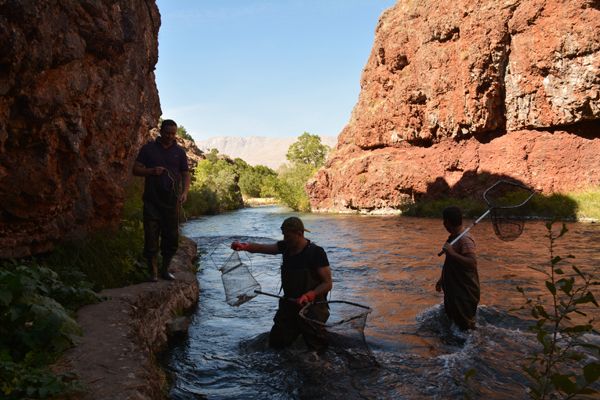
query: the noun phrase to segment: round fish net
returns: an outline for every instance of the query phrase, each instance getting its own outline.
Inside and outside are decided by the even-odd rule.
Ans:
[[[221,276],[226,296],[226,302],[232,306],[238,306],[250,300],[255,297],[261,289],[260,285],[252,275],[248,267],[240,258],[237,252],[234,251],[224,262],[219,269],[222,275]]]
[[[364,333],[368,316],[372,310],[370,307],[353,302],[338,300],[334,300],[325,302],[329,309],[329,318],[325,321],[321,321],[313,318],[314,313],[311,312],[311,308],[324,303],[320,302],[307,304],[299,312],[300,317],[317,329],[324,329],[327,333],[329,340],[330,346],[335,349],[343,349],[343,354],[347,356],[352,356],[353,361],[359,361],[372,365],[376,362],[367,344]]]
[[[495,233],[497,237],[504,241],[511,241],[517,239],[523,231],[526,218],[530,211],[528,207],[524,207],[535,193],[533,189],[514,182],[501,180],[489,188],[484,192],[483,196],[490,210],[490,215]]]

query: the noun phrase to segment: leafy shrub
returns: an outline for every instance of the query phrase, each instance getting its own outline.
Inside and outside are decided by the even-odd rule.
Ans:
[[[581,395],[595,395],[599,393],[591,387],[600,377],[600,363],[596,360],[600,353],[600,345],[581,340],[584,335],[593,331],[594,317],[589,315],[583,307],[588,306],[597,309],[599,306],[592,292],[592,287],[600,284],[597,280],[597,268],[589,273],[584,272],[574,265],[570,265],[570,271],[564,267],[568,259],[573,259],[572,254],[564,258],[554,254],[556,241],[568,232],[564,223],[559,233],[553,233],[553,223],[549,222],[546,226],[549,243],[550,260],[546,268],[530,267],[546,276],[545,287],[547,291],[545,298],[541,296],[534,298],[527,297],[523,288],[516,287],[526,297],[526,304],[520,309],[528,309],[536,322],[532,329],[540,346],[527,360],[524,370],[531,380],[529,395],[532,399],[565,398],[574,398]],[[582,349],[587,349],[595,354],[595,358],[588,358]]]
[[[34,262],[27,263],[5,262],[0,267],[0,378],[0,392],[8,399],[27,398],[45,398],[66,390],[71,386],[67,377],[54,375],[44,366],[50,363],[62,352],[72,345],[72,338],[80,333],[79,327],[62,303],[74,311],[78,306],[98,300],[96,294],[87,287],[65,285],[59,278],[57,273]]]
[[[192,186],[189,192],[187,200],[183,207],[187,216],[194,216],[215,214],[219,212],[218,204],[218,198],[216,192],[212,190],[207,186]]]
[[[137,219],[125,219],[118,229],[108,229],[94,233],[85,239],[68,242],[56,248],[54,252],[45,258],[43,262],[50,266],[68,281],[75,279],[84,279],[92,283],[95,290],[101,290],[106,288],[121,287],[126,285],[140,282],[145,280],[147,275],[143,255],[144,234],[142,221]],[[72,277],[73,271],[82,274]]]
[[[237,209],[244,205],[238,183],[239,177],[234,164],[222,159],[208,159],[208,158],[199,162],[194,173],[194,180],[190,188],[191,200],[191,204],[186,207],[190,215],[200,215],[195,213],[204,209],[218,212]]]
[[[277,177],[277,173],[266,166],[258,165],[253,167],[249,166],[241,170],[240,173],[239,185],[243,194],[252,197],[268,197],[273,194],[274,190],[273,179]]]
[[[281,170],[276,188],[277,197],[285,204],[294,210],[306,212],[310,211],[310,204],[308,196],[305,190],[306,181],[315,173],[316,169],[308,164],[296,164],[290,167],[285,167]]]

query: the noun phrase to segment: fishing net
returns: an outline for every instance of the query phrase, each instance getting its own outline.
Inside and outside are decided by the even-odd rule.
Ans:
[[[496,236],[504,241],[511,241],[517,239],[523,231],[526,218],[529,213],[528,207],[524,207],[535,193],[533,189],[514,182],[502,180],[496,183],[485,191],[483,195],[484,199],[488,205],[493,226]]]
[[[238,306],[257,296],[261,289],[260,285],[252,275],[247,265],[240,258],[237,252],[233,251],[219,269],[222,275],[221,276],[226,296],[226,302],[232,306]]]
[[[344,355],[352,355],[352,361],[366,362],[371,366],[376,362],[366,342],[364,332],[368,315],[372,311],[370,307],[347,301],[337,300],[325,302],[309,303],[299,310],[299,316],[317,330],[325,329],[329,340],[330,346],[341,350]],[[297,300],[261,291],[261,287],[252,274],[249,265],[241,260],[238,252],[234,251],[225,259],[224,257],[219,260],[221,276],[226,296],[226,302],[232,306],[239,306],[260,294],[293,302]],[[325,323],[316,317],[324,315],[317,308],[322,307],[325,303],[329,311],[329,317]],[[217,253],[213,252],[211,258]]]
[[[302,308],[299,313],[300,317],[317,329],[325,329],[329,339],[330,346],[334,348],[343,349],[345,355],[353,355],[354,361],[359,360],[372,365],[374,362],[374,358],[367,344],[364,333],[368,316],[372,311],[371,307],[348,301],[335,300],[326,302],[329,310],[329,318],[324,322],[319,320],[314,316],[319,314],[311,312],[311,309],[324,303],[309,303]]]

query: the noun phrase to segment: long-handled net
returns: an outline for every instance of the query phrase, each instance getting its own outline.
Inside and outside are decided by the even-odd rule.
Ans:
[[[483,197],[489,208],[494,231],[497,237],[504,241],[512,241],[518,238],[523,231],[525,221],[528,210],[525,206],[536,192],[532,189],[517,183],[501,180],[489,188],[484,192]]]
[[[523,231],[526,215],[528,210],[524,207],[535,194],[533,189],[518,183],[505,180],[500,180],[483,192],[483,197],[488,207],[487,211],[478,218],[449,244],[453,245],[476,225],[487,216],[490,215],[495,234],[500,239],[504,241],[511,241],[517,239]],[[440,256],[445,252],[441,251],[437,254]]]
[[[340,300],[333,300],[325,302],[329,310],[329,318],[325,321],[314,318],[315,313],[310,312],[312,308],[324,303],[309,303],[302,308],[299,313],[300,317],[316,328],[323,328],[328,332],[330,339],[334,346],[338,346],[355,351],[363,352],[366,350],[369,355],[371,354],[367,345],[364,332],[368,316],[373,310],[369,307],[358,303]]]

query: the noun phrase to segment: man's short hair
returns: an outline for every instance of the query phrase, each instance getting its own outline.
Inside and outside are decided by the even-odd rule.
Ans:
[[[443,211],[443,217],[444,221],[446,221],[452,226],[460,226],[462,223],[462,212],[460,208],[456,206],[448,206],[450,207],[446,207]]]
[[[165,119],[167,120],[163,120],[161,124],[160,131],[163,132],[164,128],[169,126],[173,126],[177,127],[177,125],[175,121],[170,119]]]

